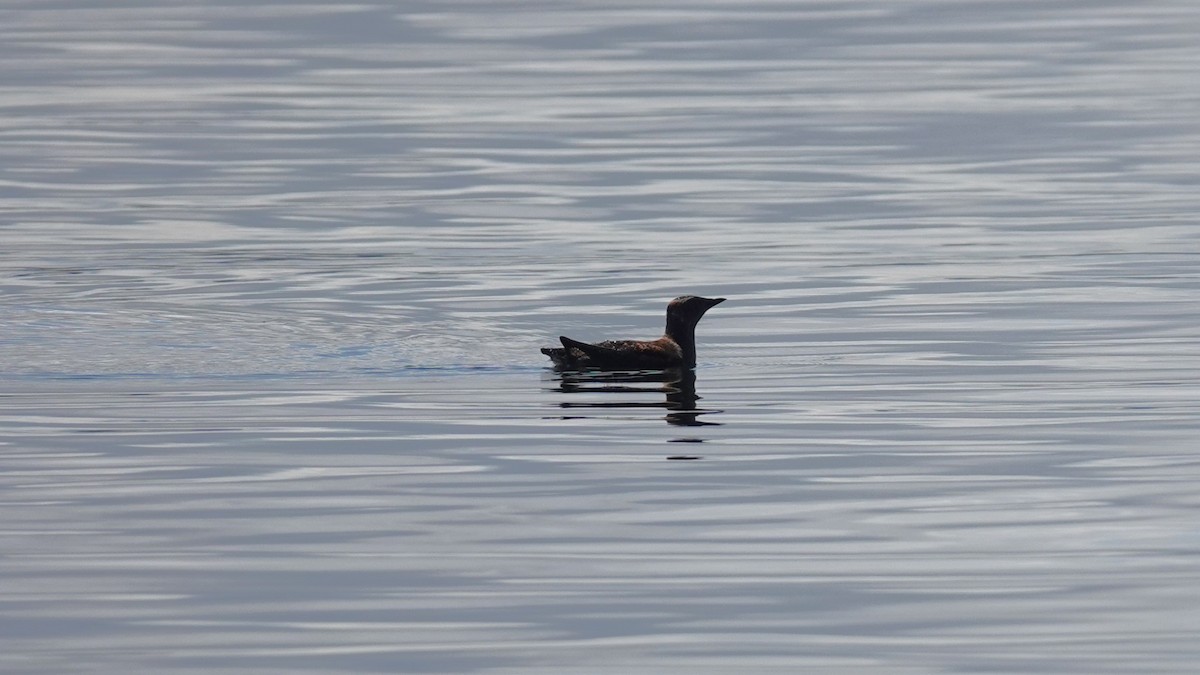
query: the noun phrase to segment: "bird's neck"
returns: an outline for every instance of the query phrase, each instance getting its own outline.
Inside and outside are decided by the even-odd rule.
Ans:
[[[683,361],[687,367],[694,367],[696,363],[695,332],[695,324],[677,319],[673,317],[667,317],[665,335],[678,344],[682,352]]]

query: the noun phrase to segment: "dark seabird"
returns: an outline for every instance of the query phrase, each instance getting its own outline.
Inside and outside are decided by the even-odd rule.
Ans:
[[[706,298],[695,296],[681,296],[671,301],[667,307],[665,335],[655,340],[610,340],[591,344],[560,336],[562,348],[542,348],[541,352],[550,357],[557,368],[572,369],[631,370],[645,369],[694,368],[696,363],[695,334],[696,325],[708,309],[722,302],[725,298]]]

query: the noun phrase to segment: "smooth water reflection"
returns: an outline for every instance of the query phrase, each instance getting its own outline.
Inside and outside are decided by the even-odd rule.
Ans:
[[[13,3],[0,24],[0,533],[0,670],[6,673],[587,672],[1192,672],[1198,659],[1197,411],[1199,407],[1200,122],[1195,80],[1200,14],[1192,2],[696,2],[645,5],[282,2],[268,5]],[[561,330],[583,337],[656,335],[665,301],[685,292],[730,298],[701,323],[695,375],[554,373],[537,349]]]
[[[696,392],[696,372],[690,369],[679,370],[614,372],[592,371],[561,371],[556,373],[559,383],[552,391],[573,395],[604,394],[602,398],[588,395],[587,400],[565,400],[559,406],[572,412],[563,418],[588,417],[587,411],[600,416],[605,411],[618,411],[622,409],[663,408],[668,411],[664,418],[667,423],[676,426],[702,426],[721,425],[717,422],[699,420],[700,416],[721,411],[697,409],[697,403],[701,398]],[[644,394],[661,394],[665,398],[661,401],[651,400]],[[611,400],[608,395],[619,395],[622,400]]]

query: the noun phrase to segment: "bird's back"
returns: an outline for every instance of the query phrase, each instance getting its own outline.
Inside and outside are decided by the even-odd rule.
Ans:
[[[542,353],[548,355],[559,367],[588,367],[634,369],[678,367],[682,362],[682,351],[674,341],[665,337],[654,340],[609,340],[591,344],[579,341],[563,336],[559,340],[564,344],[563,348],[542,348]]]

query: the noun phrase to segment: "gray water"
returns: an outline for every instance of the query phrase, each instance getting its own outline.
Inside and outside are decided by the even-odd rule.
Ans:
[[[6,673],[1192,673],[1200,656],[1200,423],[1200,79],[1200,6],[1190,0],[1128,3],[951,1],[556,3],[127,3],[111,8],[68,0],[6,3],[0,14],[0,671]],[[653,377],[560,376],[537,351],[564,333],[580,339],[657,336],[667,300],[684,292],[729,298],[701,322],[695,388]]]

